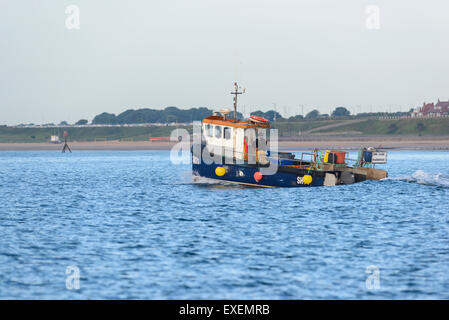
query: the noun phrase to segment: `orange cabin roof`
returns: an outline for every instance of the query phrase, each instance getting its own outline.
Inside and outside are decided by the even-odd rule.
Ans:
[[[263,128],[270,128],[270,124],[268,123],[265,124],[261,123],[254,123],[247,121],[236,120],[230,119],[226,119],[222,116],[210,116],[205,118],[201,121],[204,123],[207,123],[226,126],[233,127],[242,128],[246,129],[247,128],[254,128],[258,127]]]

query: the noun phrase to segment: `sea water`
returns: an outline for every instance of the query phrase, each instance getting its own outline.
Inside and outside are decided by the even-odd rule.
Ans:
[[[449,152],[389,151],[388,179],[334,187],[266,189],[192,182],[189,164],[171,164],[169,151],[77,151],[71,154],[44,151],[40,152],[0,152],[0,299],[303,299],[410,299],[449,298]]]

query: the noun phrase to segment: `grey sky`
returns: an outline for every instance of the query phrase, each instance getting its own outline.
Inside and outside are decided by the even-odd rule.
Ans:
[[[268,110],[276,103],[279,113],[290,115],[300,113],[302,104],[307,112],[316,106],[323,114],[341,104],[353,111],[388,110],[407,110],[429,100],[449,99],[449,0],[413,0],[309,0],[305,1],[265,0],[174,0],[120,1],[102,0],[44,1],[0,0],[0,124],[58,122],[65,120],[73,122],[83,118],[89,119],[103,111],[118,113],[130,108],[177,106],[183,108],[203,106],[218,108],[232,105],[231,85],[235,79],[248,91],[239,101],[246,112],[257,109]],[[80,7],[80,30],[67,30],[65,7],[71,3]],[[377,5],[380,10],[380,30],[368,30],[365,26],[367,5]]]

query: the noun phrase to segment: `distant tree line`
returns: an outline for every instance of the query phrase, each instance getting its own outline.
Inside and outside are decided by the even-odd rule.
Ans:
[[[305,116],[301,115],[297,115],[289,117],[290,118],[285,118],[280,114],[276,111],[272,110],[266,112],[258,111],[252,112],[251,115],[261,116],[265,118],[270,121],[279,121],[283,122],[288,121],[315,120],[334,118],[341,118],[350,117],[350,111],[343,107],[337,107],[332,113],[331,117],[327,114],[321,114],[316,108],[306,114]]]
[[[213,114],[213,110],[204,107],[187,109],[180,109],[176,107],[169,107],[159,110],[146,108],[140,109],[129,109],[117,115],[105,112],[94,117],[92,124],[114,125],[129,124],[154,123],[189,123],[193,121],[199,121]],[[350,111],[344,107],[339,106],[335,108],[331,114],[321,114],[317,109],[313,109],[305,115],[295,115],[285,119],[281,114],[274,110],[270,110],[265,112],[260,110],[251,112],[251,115],[262,116],[271,122],[275,121],[284,122],[294,122],[306,120],[350,119],[355,119],[371,117],[398,117],[410,115],[411,111],[407,112],[396,112],[388,113],[384,112],[368,113],[359,113],[355,115],[351,115]],[[75,123],[75,125],[84,125],[88,124],[88,120],[82,119]],[[239,111],[237,115],[238,120],[245,118]],[[59,125],[69,125],[66,121],[62,121]],[[228,117],[233,117],[232,110]]]
[[[137,110],[131,109],[125,111],[117,115],[105,112],[94,117],[92,124],[128,124],[151,123],[172,123],[176,122],[181,123],[186,123],[194,121],[201,120],[206,117],[212,115],[212,110],[203,107],[199,108],[193,108],[186,110],[180,109],[176,107],[168,107],[162,110],[158,110],[146,108]]]
[[[356,114],[352,116],[349,110],[343,107],[336,107],[331,115],[327,114],[321,114],[316,108],[306,114],[305,116],[300,115],[292,116],[287,119],[282,117],[278,118],[278,121],[292,121],[290,122],[305,120],[318,120],[341,119],[357,119],[373,117],[397,117],[410,116],[413,109],[407,112],[389,112],[361,113]]]

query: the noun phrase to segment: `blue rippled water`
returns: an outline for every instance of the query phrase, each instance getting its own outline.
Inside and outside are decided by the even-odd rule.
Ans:
[[[210,184],[192,184],[188,165],[171,165],[168,151],[147,151],[125,152],[118,151],[78,152],[67,154],[48,152],[0,152],[0,298],[54,299],[123,299],[203,299],[207,298],[266,299],[408,299],[449,298],[449,152],[413,152],[397,151],[389,153],[389,179],[377,182],[371,181],[348,186],[283,189],[262,189]],[[66,289],[67,266],[76,266],[80,271],[80,289]],[[367,287],[367,266],[375,266],[379,271],[379,288]]]

